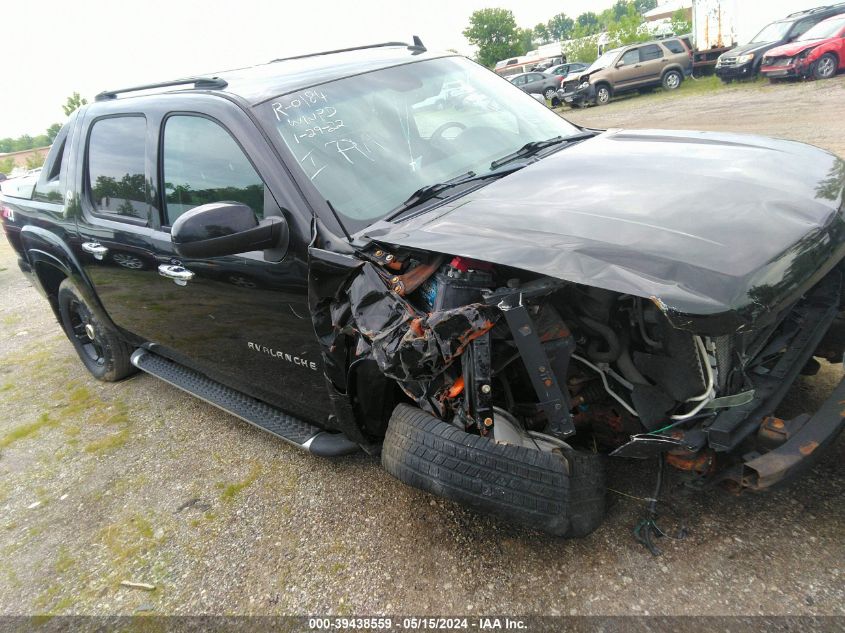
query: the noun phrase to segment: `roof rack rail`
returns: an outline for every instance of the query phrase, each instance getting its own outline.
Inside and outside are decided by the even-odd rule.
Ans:
[[[372,44],[317,52],[275,59],[272,60],[268,63],[273,63],[307,58],[346,52],[385,47],[394,47],[401,46],[417,52],[425,52],[426,50],[418,36],[413,36],[413,43],[411,46],[405,42],[397,41],[392,41]]]
[[[815,13],[843,6],[845,2],[837,3],[836,4],[821,6],[809,9],[799,11],[788,14],[786,17],[789,18],[800,15],[811,15]]]
[[[116,90],[104,91],[95,96],[95,101],[102,101],[114,99],[120,94],[167,87],[187,85],[192,84],[195,89],[224,89],[228,84],[223,78],[216,77],[191,77],[182,79],[130,87]]]

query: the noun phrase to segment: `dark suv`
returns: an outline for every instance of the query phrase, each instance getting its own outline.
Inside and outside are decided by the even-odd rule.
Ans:
[[[715,69],[716,74],[724,83],[729,83],[736,79],[746,79],[756,77],[760,71],[764,55],[767,51],[793,41],[821,21],[832,16],[845,13],[845,2],[833,5],[820,7],[790,14],[784,19],[772,22],[762,29],[749,43],[739,46],[724,53],[718,58]]]
[[[328,457],[364,449],[403,482],[553,534],[581,537],[596,528],[604,513],[606,454],[670,464],[698,487],[731,481],[735,488],[764,489],[793,474],[820,453],[841,429],[845,380],[817,412],[784,421],[771,417],[786,390],[816,354],[840,361],[845,340],[832,329],[845,302],[843,288],[845,163],[828,152],[796,142],[733,134],[656,130],[594,130],[575,126],[492,72],[459,55],[429,53],[421,46],[393,43],[282,60],[210,76],[104,92],[74,113],[56,138],[32,191],[0,194],[2,223],[22,270],[45,297],[85,367],[98,379],[116,382],[141,369],[314,454]],[[448,85],[462,89],[461,108],[434,106]],[[146,380],[123,387],[144,390]]]

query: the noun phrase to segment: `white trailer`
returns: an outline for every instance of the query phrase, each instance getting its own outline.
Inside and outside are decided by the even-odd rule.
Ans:
[[[693,0],[693,26],[694,44],[699,51],[745,43],[749,41],[768,23],[783,18],[792,13],[832,3],[824,0]]]
[[[768,23],[783,18],[792,13],[831,3],[824,0],[693,0],[693,23],[694,67],[699,68],[714,65],[719,54],[739,44],[748,42]]]

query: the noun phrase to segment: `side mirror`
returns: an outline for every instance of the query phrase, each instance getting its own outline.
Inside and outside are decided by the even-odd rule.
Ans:
[[[221,202],[202,205],[190,210],[178,217],[171,227],[171,240],[178,254],[187,258],[202,258],[231,255],[257,250],[268,250],[283,251],[287,249],[289,238],[289,227],[283,217],[271,217],[258,221],[250,206],[234,202]]]
[[[625,65],[625,63],[624,61],[620,61],[614,66],[617,68],[619,68]]]

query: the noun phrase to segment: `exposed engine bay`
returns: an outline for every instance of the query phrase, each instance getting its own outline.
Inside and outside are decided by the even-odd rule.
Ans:
[[[638,459],[665,453],[667,462],[688,474],[697,483],[730,479],[738,486],[748,482],[737,454],[769,449],[789,437],[788,422],[780,421],[783,434],[768,432],[758,418],[750,429],[745,418],[769,399],[774,386],[766,381],[796,359],[784,359],[823,300],[826,323],[842,308],[840,272],[829,274],[812,292],[760,331],[709,336],[673,327],[660,300],[633,296],[536,275],[521,270],[462,257],[369,246],[344,265],[344,279],[336,278],[332,299],[315,300],[315,323],[329,363],[339,369],[370,358],[418,407],[463,430],[502,442],[549,451],[566,446]],[[841,359],[843,340],[836,350],[826,352]]]

